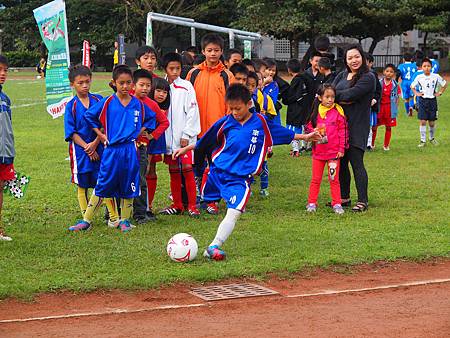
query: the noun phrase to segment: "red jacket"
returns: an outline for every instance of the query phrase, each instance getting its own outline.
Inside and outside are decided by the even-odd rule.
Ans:
[[[328,160],[336,158],[338,152],[343,153],[348,146],[348,131],[347,122],[342,107],[336,103],[332,108],[327,108],[321,105],[319,107],[319,112],[317,118],[317,122],[316,126],[320,126],[320,124],[325,124],[326,134],[329,143],[321,143],[314,142],[312,150],[312,155],[314,159],[321,160]],[[307,125],[306,130],[309,132],[313,130],[312,122],[310,121]]]

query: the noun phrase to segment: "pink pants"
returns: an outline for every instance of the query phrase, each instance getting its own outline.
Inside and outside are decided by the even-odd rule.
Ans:
[[[341,198],[339,176],[340,160],[322,160],[312,159],[312,177],[310,185],[309,192],[308,203],[317,204],[318,196],[320,191],[320,187],[323,175],[324,168],[327,163],[328,165],[328,179],[330,184],[330,188],[332,201],[332,205],[341,204]]]

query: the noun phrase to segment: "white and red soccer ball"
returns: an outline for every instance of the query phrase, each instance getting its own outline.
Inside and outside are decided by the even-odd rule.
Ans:
[[[184,233],[178,233],[172,237],[169,241],[167,245],[167,254],[173,261],[178,262],[186,262],[194,260],[197,254],[198,250],[198,245],[195,239],[191,235]]]

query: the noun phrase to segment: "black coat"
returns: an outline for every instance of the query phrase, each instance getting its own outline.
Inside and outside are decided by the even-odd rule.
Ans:
[[[305,100],[307,93],[308,95],[304,77],[298,73],[292,80],[289,87],[284,94],[282,98],[283,104],[287,105],[287,109],[286,124],[291,125],[296,127],[300,127],[306,123],[307,116],[304,108]]]
[[[308,68],[302,75],[304,79],[306,87],[307,93],[305,98],[305,102],[303,108],[303,112],[308,118],[311,113],[313,104],[318,88],[324,79],[323,75],[318,72],[315,77],[311,68]]]
[[[367,141],[370,127],[370,109],[372,98],[373,100],[377,80],[372,72],[364,73],[354,86],[350,88],[350,81],[347,80],[348,72],[347,70],[338,74],[333,84],[336,86],[336,102],[342,104],[347,119],[349,132],[349,145],[365,150],[367,145]]]
[[[274,102],[275,107],[278,113],[282,108],[281,103],[278,101],[283,99],[289,89],[290,86],[289,83],[277,75],[274,78],[274,80],[277,84],[279,88],[279,91],[278,98],[277,102]]]
[[[382,87],[380,81],[378,81],[378,75],[376,71],[372,69],[371,71],[374,75],[377,80],[376,82],[376,86],[373,99],[374,99],[378,102],[376,104],[371,107],[371,110],[376,113],[378,113],[380,108],[382,91]]]

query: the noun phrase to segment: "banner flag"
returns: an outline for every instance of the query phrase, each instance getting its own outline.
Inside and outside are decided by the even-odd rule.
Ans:
[[[39,28],[40,33],[48,52],[46,78],[45,77],[47,106],[47,112],[54,118],[64,115],[65,107],[72,97],[72,92],[68,76],[68,68],[70,64],[70,59],[65,4],[63,0],[55,0],[40,7],[33,10],[34,16]]]
[[[89,41],[85,40],[83,42],[83,54],[82,65],[86,66],[86,67],[90,68],[91,64],[90,53],[90,46]]]

